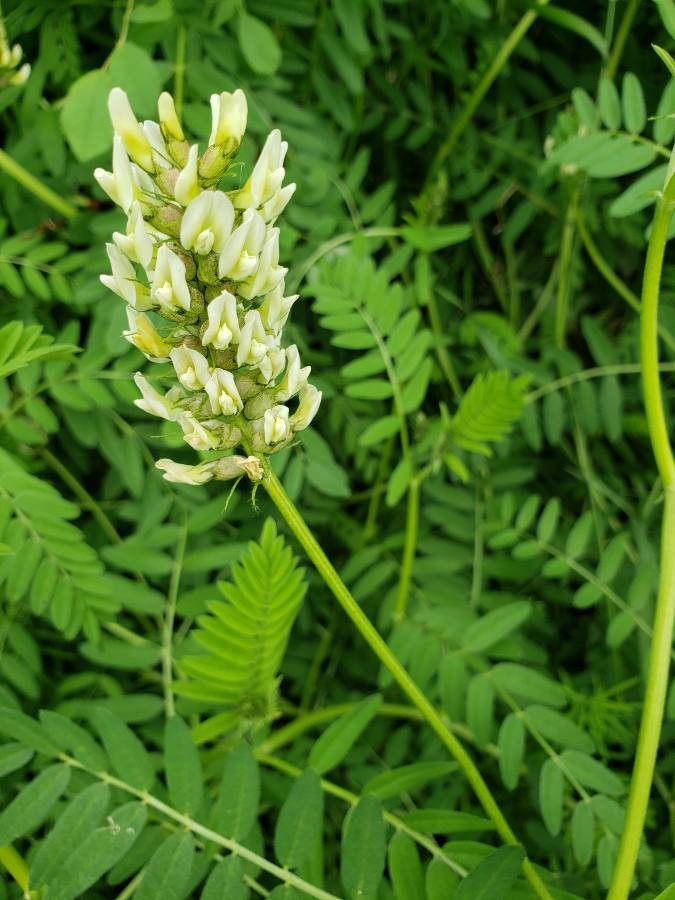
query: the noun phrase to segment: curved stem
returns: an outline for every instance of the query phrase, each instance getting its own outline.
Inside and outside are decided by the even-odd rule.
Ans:
[[[491,820],[504,843],[511,844],[519,843],[477,766],[461,742],[450,730],[437,710],[415,683],[368,618],[341,579],[271,468],[266,463],[266,472],[262,483],[268,494],[342,608],[371,649],[421,714],[460,766],[487,815]],[[551,900],[551,894],[530,861],[526,858],[523,863],[523,873],[530,883],[538,897]]]
[[[19,184],[41,201],[68,219],[74,218],[77,214],[77,208],[44,184],[2,149],[0,149],[0,170],[3,170]]]
[[[398,584],[394,612],[394,621],[397,623],[403,620],[405,613],[409,593],[416,550],[419,526],[419,480],[413,476],[408,489],[406,527],[404,546],[401,569]]]
[[[558,288],[556,302],[555,327],[555,342],[557,347],[564,348],[566,340],[568,306],[569,302],[570,270],[574,246],[575,229],[580,193],[579,187],[575,185],[570,195],[564,222],[558,270]]]
[[[675,207],[675,179],[671,179],[663,195],[657,202],[648,248],[643,281],[640,346],[645,409],[653,451],[665,493],[661,542],[661,565],[643,708],[624,826],[609,894],[607,900],[626,900],[629,895],[644,826],[654,773],[666,698],[675,608],[675,464],[669,439],[663,404],[659,372],[658,351],[658,307],[661,276],[669,226]]]
[[[504,42],[468,99],[445,140],[438,150],[427,175],[423,191],[430,186],[447,158],[452,152],[477,109],[492,85],[508,61],[513,52],[539,15],[538,9],[529,9],[522,17]],[[542,7],[548,4],[549,0],[538,0],[537,6]]]
[[[605,71],[606,76],[610,79],[614,78],[629,34],[641,0],[629,0],[621,22],[618,29],[616,36]]]

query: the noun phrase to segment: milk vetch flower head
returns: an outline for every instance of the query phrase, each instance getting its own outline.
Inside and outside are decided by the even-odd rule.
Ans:
[[[238,188],[227,191],[220,187],[224,176],[233,183],[241,168],[235,158],[246,129],[247,101],[241,89],[211,96],[212,128],[205,148],[187,138],[170,94],[164,92],[158,100],[158,122],[138,122],[125,93],[117,87],[111,92],[108,106],[115,133],[111,173],[99,168],[94,174],[102,189],[127,215],[126,229],[115,233],[106,247],[112,273],[100,276],[102,283],[126,302],[129,325],[123,336],[153,363],[164,363],[158,379],[149,370],[134,377],[141,396],[134,403],[145,412],[174,423],[191,449],[207,456],[189,465],[162,458],[157,464],[167,481],[192,485],[244,476],[258,482],[264,475],[264,457],[289,445],[313,421],[322,395],[309,381],[310,366],[302,366],[297,345],[283,346],[283,329],[298,295],[284,296],[286,268],[279,263],[280,229],[274,224],[293,195],[295,184],[284,185],[286,145],[277,129],[269,135],[250,174]]]

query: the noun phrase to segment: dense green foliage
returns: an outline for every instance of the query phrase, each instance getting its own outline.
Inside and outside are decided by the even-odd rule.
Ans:
[[[152,420],[134,406],[133,372],[150,367],[124,339],[125,309],[98,281],[107,266],[104,242],[125,223],[91,176],[95,165],[108,167],[113,138],[105,103],[111,86],[123,86],[139,116],[155,118],[158,93],[172,90],[190,136],[209,133],[208,95],[243,87],[250,103],[243,180],[272,126],[288,141],[287,173],[298,186],[280,231],[288,288],[301,294],[287,329],[324,396],[319,415],[298,443],[271,457],[275,470],[347,585],[413,678],[472,754],[510,824],[554,897],[593,900],[606,895],[621,833],[639,718],[657,580],[661,490],[650,450],[639,385],[637,308],[651,206],[664,178],[675,132],[675,83],[649,44],[673,49],[675,10],[670,0],[540,4],[499,0],[273,0],[160,0],[96,4],[90,0],[3,0],[6,29],[33,68],[25,84],[0,84],[1,149],[22,168],[18,174],[0,158],[0,830],[0,898],[39,897],[232,898],[359,897],[402,900],[534,898],[521,872],[524,850],[503,845],[456,764],[355,632],[290,537],[263,489],[168,485],[153,465],[159,456],[195,463],[176,423]],[[633,897],[652,900],[675,883],[675,688],[672,684]],[[675,264],[666,263],[660,331],[664,372],[675,371]],[[512,56],[498,56],[521,19]]]

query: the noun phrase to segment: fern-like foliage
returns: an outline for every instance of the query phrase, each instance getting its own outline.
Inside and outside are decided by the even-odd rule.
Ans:
[[[67,501],[48,483],[25,472],[8,453],[0,452],[0,584],[8,601],[13,604],[27,601],[33,613],[47,616],[57,628],[73,638],[82,628],[90,638],[97,639],[99,634],[98,619],[108,618],[119,609],[119,603],[111,598],[109,585],[102,577],[104,570],[97,553],[85,540],[83,533],[70,521],[80,515],[78,507]]]
[[[519,376],[513,379],[507,371],[503,370],[479,374],[474,380],[462,400],[451,422],[450,431],[452,443],[463,450],[488,456],[492,453],[490,445],[500,441],[507,436],[514,424],[521,416],[525,392],[529,380],[529,376]]]
[[[274,715],[278,686],[278,671],[294,621],[306,591],[304,570],[298,567],[296,558],[282,537],[278,536],[273,519],[267,519],[258,543],[252,542],[233,569],[231,582],[218,584],[224,599],[208,603],[208,613],[198,618],[198,628],[193,631],[194,640],[206,651],[200,655],[186,655],[179,666],[186,677],[176,685],[177,693],[231,710],[239,721],[266,719]],[[212,721],[213,728],[230,721],[226,712]]]
[[[38,325],[25,325],[19,321],[12,321],[0,329],[0,379],[5,378],[19,369],[35,361],[42,361],[75,353],[78,349],[75,345],[54,343],[53,338],[42,333],[42,327]]]

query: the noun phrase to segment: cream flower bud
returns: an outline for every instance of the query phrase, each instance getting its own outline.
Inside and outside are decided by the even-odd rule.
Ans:
[[[255,310],[250,310],[245,314],[244,323],[241,331],[237,353],[237,366],[256,365],[263,359],[269,348],[269,339],[263,327],[259,312]]]
[[[145,120],[141,125],[149,141],[153,151],[153,160],[157,169],[166,169],[171,167],[171,163],[168,157],[168,150],[163,135],[159,126],[156,122],[149,120]]]
[[[116,134],[113,139],[112,174],[101,168],[96,168],[93,175],[105,193],[119,206],[126,212],[129,210],[134,196],[134,183],[130,161],[121,138]]]
[[[298,350],[296,345],[291,345],[285,350],[286,362],[286,370],[282,379],[276,387],[275,398],[282,401],[286,401],[294,396],[305,387],[311,370],[311,366],[301,367],[300,358]]]
[[[202,342],[204,346],[210,345],[219,350],[227,349],[232,341],[239,342],[240,330],[237,313],[236,297],[227,291],[223,292],[209,302],[207,309],[208,325],[202,336]]]
[[[230,416],[234,415],[242,410],[243,404],[235,383],[234,377],[231,372],[216,367],[203,387],[208,395],[213,415],[221,415]]]
[[[207,359],[197,350],[183,346],[174,348],[170,353],[170,358],[180,382],[186,388],[192,391],[203,390],[211,375],[211,371]]]
[[[234,204],[236,208],[252,208],[256,209],[268,201],[280,190],[285,172],[283,164],[288,144],[281,140],[281,132],[275,128],[269,135],[251,174],[245,185],[234,197]]]
[[[282,330],[287,320],[292,307],[300,295],[293,295],[283,298],[284,284],[283,279],[273,290],[266,294],[261,304],[258,309],[260,313],[263,324],[266,330],[276,335]]]
[[[163,478],[169,482],[186,484],[195,486],[203,484],[215,477],[215,463],[210,461],[193,466],[177,463],[172,460],[164,458],[156,461],[155,466],[164,472]]]
[[[178,389],[173,389],[173,397],[170,390],[167,395],[160,394],[148,381],[143,374],[137,372],[134,376],[134,380],[142,395],[142,399],[135,399],[134,404],[138,407],[151,415],[163,418],[169,421],[175,420],[177,414],[175,400],[175,394]]]
[[[25,83],[30,75],[31,70],[31,66],[29,63],[25,63],[15,72],[9,77],[9,84],[13,86],[20,86]],[[19,45],[15,45],[15,48],[21,49]]]
[[[271,228],[261,253],[258,267],[254,275],[242,282],[239,288],[239,293],[246,299],[252,299],[265,294],[274,289],[285,276],[288,270],[278,265],[279,259],[279,228]]]
[[[167,92],[162,92],[158,99],[158,111],[160,127],[166,139],[170,138],[174,140],[181,141],[185,140],[183,130],[176,111],[173,97]]]
[[[307,384],[301,392],[298,406],[295,412],[290,419],[290,425],[294,432],[302,431],[309,426],[317,413],[322,397],[322,393],[316,389],[315,385]]]
[[[187,206],[201,191],[197,168],[198,164],[198,147],[196,144],[190,147],[187,161],[185,166],[177,177],[174,188],[174,195],[176,200],[183,206]]]
[[[190,413],[182,413],[177,420],[183,431],[185,441],[196,450],[200,451],[204,451],[216,449],[221,445],[222,437],[218,430],[219,422],[210,422],[203,424],[196,419]],[[206,425],[215,425],[216,429],[204,426]]]
[[[147,135],[133,114],[127,95],[122,89],[116,87],[111,90],[108,99],[108,109],[115,133],[120,137],[130,157],[146,171],[154,171],[152,147]]]
[[[247,118],[247,105],[246,96],[240,88],[231,93],[227,92],[211,95],[210,99],[212,114],[212,128],[209,140],[209,146],[226,145],[226,149],[234,151],[240,143],[246,128]]]
[[[227,195],[220,191],[207,190],[201,193],[190,201],[183,215],[180,231],[180,242],[186,250],[193,250],[198,254],[203,255],[214,251],[220,254],[231,234],[234,218],[234,209]]]
[[[224,245],[219,257],[218,273],[220,278],[228,278],[234,280],[244,279],[252,275],[257,269],[259,265],[259,255],[264,243],[266,232],[265,224],[261,216],[253,210],[247,210],[243,215],[241,224],[234,230]]]
[[[265,411],[263,422],[263,430],[265,443],[272,446],[285,440],[290,435],[289,422],[289,411],[287,407],[282,405],[277,405]]]
[[[257,365],[261,374],[258,380],[268,385],[269,382],[283,371],[286,359],[285,349],[278,347],[271,347]]]
[[[127,306],[127,313],[129,330],[123,332],[123,336],[146,356],[152,362],[167,362],[173,345],[164,340],[156,330],[147,316],[142,313],[138,313],[133,307]]]
[[[273,222],[283,212],[294,193],[296,189],[296,183],[290,183],[275,194],[266,202],[262,205],[261,210],[263,218],[267,223]]]
[[[133,201],[128,220],[126,234],[122,234],[118,232],[113,233],[113,239],[117,245],[129,258],[147,268],[151,263],[154,247],[151,237],[143,217],[139,201]]]
[[[214,477],[218,480],[230,480],[241,477],[245,474],[254,482],[262,480],[264,475],[264,471],[259,459],[254,456],[243,457],[236,455],[223,457],[213,463]]]
[[[162,244],[157,251],[156,266],[153,275],[150,293],[152,300],[162,309],[168,311],[184,310],[189,312],[190,306],[190,294],[185,275],[185,264],[166,244]]]
[[[107,244],[106,248],[112,271],[111,275],[104,274],[100,276],[100,281],[107,287],[127,302],[132,307],[141,310],[150,308],[149,300],[146,289],[141,285],[137,283],[137,277],[133,265],[116,244]]]

